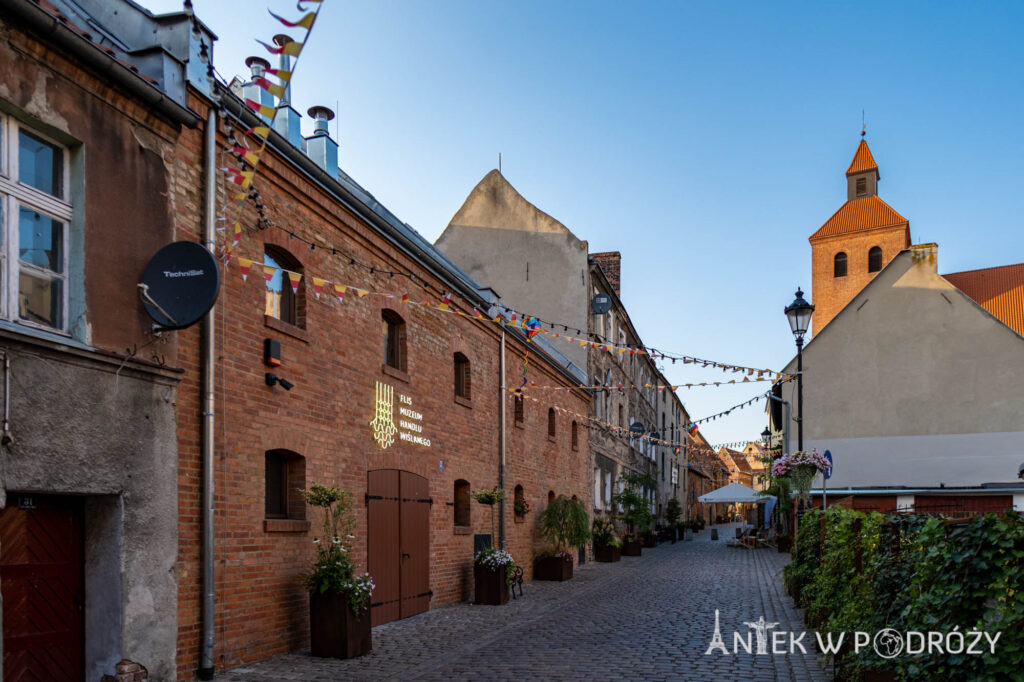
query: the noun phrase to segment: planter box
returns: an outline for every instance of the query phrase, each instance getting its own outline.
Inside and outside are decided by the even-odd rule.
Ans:
[[[563,581],[573,578],[573,564],[571,558],[564,559],[561,557],[543,557],[535,560],[534,573],[534,580]]]
[[[509,601],[509,591],[506,576],[507,567],[503,567],[499,570],[492,570],[486,566],[474,565],[474,603],[478,605],[503,605]]]
[[[656,548],[658,545],[658,540],[656,536],[652,534],[647,535],[643,536],[643,548]]]
[[[594,546],[594,556],[596,561],[601,562],[617,562],[621,560],[621,547],[603,546]]]
[[[349,607],[347,597],[339,593],[320,593],[310,592],[310,652],[312,656],[345,659],[357,657],[367,653],[372,649],[371,634],[371,617],[369,606],[358,616],[354,615]]]
[[[641,556],[642,552],[642,546],[641,542],[637,540],[638,541],[624,541],[621,550],[621,556]]]

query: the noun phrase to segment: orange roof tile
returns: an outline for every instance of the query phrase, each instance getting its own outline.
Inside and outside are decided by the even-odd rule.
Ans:
[[[847,201],[808,239],[812,240],[882,227],[894,226],[908,223],[908,221],[877,196],[873,195],[866,197]]]
[[[862,139],[859,144],[851,163],[846,172],[846,175],[867,171],[872,169],[877,170],[878,167],[865,140]]]
[[[1024,263],[942,275],[945,279],[962,291],[1018,334],[1024,337]]]

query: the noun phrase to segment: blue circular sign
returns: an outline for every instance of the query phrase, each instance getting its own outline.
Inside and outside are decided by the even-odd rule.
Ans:
[[[832,474],[833,466],[833,458],[830,450],[825,450],[824,456],[828,461],[829,464],[827,470],[823,471],[823,476],[826,480],[830,478]]]

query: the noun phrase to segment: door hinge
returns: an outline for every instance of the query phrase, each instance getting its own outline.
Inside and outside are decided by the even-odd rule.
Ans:
[[[432,589],[427,591],[420,594],[416,595],[416,598],[424,597],[425,596],[432,597],[433,595]]]
[[[433,503],[432,498],[423,498],[419,499],[411,498],[402,498],[402,502],[406,502],[427,503],[432,505]]]

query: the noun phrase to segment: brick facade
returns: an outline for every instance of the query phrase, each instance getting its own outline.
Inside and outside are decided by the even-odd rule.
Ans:
[[[868,272],[868,253],[872,247],[881,247],[883,268],[901,251],[910,245],[909,226],[902,225],[840,235],[812,241],[812,302],[815,308],[812,318],[812,329],[816,335],[872,280],[877,272]],[[840,251],[847,254],[847,275],[842,277],[834,277],[834,258]]]
[[[492,533],[491,509],[471,501],[471,530],[453,527],[454,482],[465,479],[475,491],[499,483],[499,402],[507,399],[506,520],[508,549],[531,578],[533,552],[539,548],[537,520],[550,491],[588,501],[587,429],[578,429],[578,448],[571,448],[571,416],[556,414],[556,436],[548,436],[548,405],[526,401],[523,424],[515,424],[512,398],[502,397],[499,384],[500,326],[378,296],[315,299],[311,289],[304,289],[300,328],[264,316],[266,292],[258,265],[244,282],[234,261],[226,271],[217,307],[216,582],[216,669],[223,669],[305,646],[308,641],[307,597],[299,578],[314,556],[313,534],[301,521],[265,520],[265,452],[279,448],[304,457],[305,487],[315,482],[347,488],[357,501],[357,563],[362,571],[367,561],[365,494],[368,470],[395,468],[428,478],[431,498],[429,530],[431,608],[469,598],[472,590],[473,533]],[[312,275],[361,287],[440,302],[436,293],[422,289],[422,281],[442,290],[449,286],[386,238],[357,210],[351,210],[284,158],[267,153],[255,180],[272,221],[288,229],[246,230],[235,254],[262,263],[265,244],[287,250],[303,267],[305,288]],[[179,398],[179,677],[188,679],[197,671],[200,648],[201,525],[197,331],[189,330],[180,336],[179,364],[186,371]],[[398,441],[384,451],[375,444],[369,424],[374,415],[375,382],[382,382],[411,397],[414,409],[423,414],[423,435],[431,440],[430,448]],[[197,239],[200,150],[203,130],[183,134],[175,161],[179,239]],[[515,387],[527,348],[531,349],[527,378],[543,385],[575,385],[546,359],[542,350],[511,331],[507,335],[506,382]],[[407,372],[383,371],[380,315],[385,307],[398,313],[407,327]],[[471,400],[455,400],[453,355],[463,353],[471,365]],[[578,391],[559,392],[559,406],[583,415],[589,411],[589,397]],[[511,502],[515,485],[522,485],[533,511],[516,524]],[[282,365],[271,370],[263,365],[264,338],[281,342]],[[416,274],[416,281],[351,266],[349,258],[387,270]],[[264,372],[272,371],[296,385],[291,391],[265,385]],[[451,304],[471,314],[473,306],[455,294]],[[254,226],[257,217],[249,204],[242,224]],[[195,96],[189,106],[205,114],[206,103]],[[343,248],[345,258],[331,254],[331,245]],[[300,239],[325,245],[314,251]],[[228,144],[221,129],[220,149]]]

